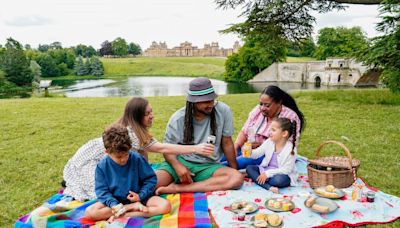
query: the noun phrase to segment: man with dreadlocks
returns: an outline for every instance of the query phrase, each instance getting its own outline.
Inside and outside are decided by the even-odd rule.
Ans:
[[[166,161],[161,164],[156,172],[157,178],[156,194],[186,192],[203,192],[221,190],[235,189],[240,188],[243,182],[243,177],[241,173],[236,170],[237,166],[232,136],[234,131],[232,113],[228,105],[222,102],[216,102],[217,95],[209,79],[201,77],[195,79],[190,82],[187,98],[186,106],[174,113],[170,119],[166,131],[164,141],[166,143],[190,145],[207,142],[207,138],[211,135],[215,135],[215,150],[213,155],[208,157],[196,154],[176,155],[163,155]],[[220,164],[220,160],[224,154],[230,167],[227,167]]]

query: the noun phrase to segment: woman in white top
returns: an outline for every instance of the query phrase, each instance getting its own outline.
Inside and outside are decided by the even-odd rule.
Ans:
[[[152,124],[154,119],[152,108],[148,101],[143,98],[136,97],[131,99],[127,102],[123,116],[117,122],[127,127],[132,145],[132,149],[140,153],[148,160],[148,152],[155,152],[173,154],[178,154],[195,153],[207,156],[211,155],[214,151],[214,145],[210,144],[188,145],[183,145],[167,144],[158,142],[148,131]],[[105,155],[105,149],[103,143],[102,138],[96,138],[83,145],[67,163],[64,168],[63,176],[66,186],[63,194],[71,196],[79,201],[95,199],[96,197],[94,190],[94,176],[96,165]]]

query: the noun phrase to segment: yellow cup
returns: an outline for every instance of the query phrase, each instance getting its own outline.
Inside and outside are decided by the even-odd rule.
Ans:
[[[243,157],[248,158],[252,157],[251,156],[252,150],[252,146],[250,142],[246,142],[246,144],[245,142],[242,148],[242,153]]]

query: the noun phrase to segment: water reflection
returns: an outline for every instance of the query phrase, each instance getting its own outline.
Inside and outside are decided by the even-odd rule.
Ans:
[[[95,80],[90,80],[80,81],[66,89],[65,95],[68,97],[104,97],[127,96],[178,96],[185,95],[192,77],[129,77],[126,81],[122,81],[104,84],[102,86],[98,86],[99,82],[95,86],[89,87],[91,81],[97,81]],[[211,81],[215,89],[217,94],[227,94],[227,83],[223,81],[211,79]],[[80,87],[87,87],[84,89],[75,89]]]
[[[109,79],[93,80],[77,80],[74,84],[70,85],[63,91],[67,97],[106,97],[129,96],[179,96],[186,95],[189,83],[194,78],[190,77],[131,77],[126,80],[118,81],[114,81]],[[314,84],[307,84],[284,82],[280,82],[256,83],[252,84],[244,83],[229,83],[219,80],[211,79],[213,85],[217,93],[221,95],[226,94],[249,93],[254,93],[261,92],[267,85],[276,85],[286,91],[323,89],[352,88],[348,86],[330,87],[322,85],[316,88]]]

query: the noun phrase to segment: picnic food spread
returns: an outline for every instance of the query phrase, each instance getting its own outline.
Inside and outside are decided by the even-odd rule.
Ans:
[[[280,198],[272,198],[266,201],[266,207],[271,210],[274,211],[289,211],[293,209],[294,209],[294,203],[291,201],[286,199]]]
[[[251,213],[257,210],[258,208],[254,203],[246,202],[247,201],[243,201],[241,202],[236,202],[231,204],[230,209],[234,211],[244,211],[246,213]]]

